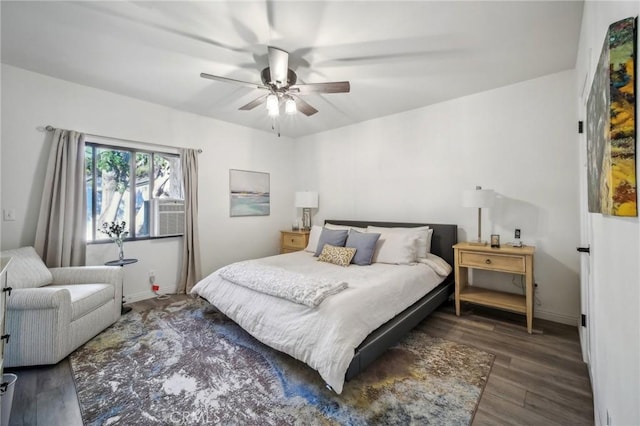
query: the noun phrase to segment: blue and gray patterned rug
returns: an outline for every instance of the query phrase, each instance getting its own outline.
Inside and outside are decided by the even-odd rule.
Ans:
[[[70,358],[84,421],[86,425],[165,425],[242,424],[271,425],[294,424],[305,425],[354,424],[434,424],[459,425],[470,424],[493,362],[493,355],[471,347],[432,337],[419,327],[359,376],[346,384],[342,394],[338,395],[327,389],[318,374],[301,362],[261,344],[206,302],[192,299],[174,299],[163,306],[127,314],[115,324],[72,354]]]

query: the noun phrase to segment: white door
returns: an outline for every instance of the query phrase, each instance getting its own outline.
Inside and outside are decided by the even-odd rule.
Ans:
[[[595,323],[594,313],[590,308],[593,294],[591,276],[592,268],[591,255],[586,252],[580,252],[575,254],[580,256],[580,282],[581,312],[584,324],[578,324],[583,360],[587,364],[591,364],[591,342],[595,341],[592,335],[594,328],[589,325]],[[591,249],[590,245],[591,239],[591,215],[588,211],[587,170],[587,123],[584,122],[583,129],[583,133],[579,134],[578,142],[579,144],[579,159],[580,165],[579,169],[580,213],[580,242],[579,247]],[[582,117],[586,117],[586,97],[588,94],[588,88],[584,88],[582,100],[579,113]]]

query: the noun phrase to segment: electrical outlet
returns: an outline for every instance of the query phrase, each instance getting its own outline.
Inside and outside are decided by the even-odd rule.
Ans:
[[[519,229],[515,229],[515,239],[520,239],[521,235],[521,230]]]
[[[149,280],[150,284],[154,284],[156,280],[156,275],[154,270],[150,270],[149,273]]]

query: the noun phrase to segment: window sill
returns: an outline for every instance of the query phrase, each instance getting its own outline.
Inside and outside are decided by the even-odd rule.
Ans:
[[[182,234],[180,235],[156,236],[152,237],[143,237],[129,238],[122,241],[125,243],[152,240],[158,240],[174,238],[182,238],[183,236]],[[111,240],[99,240],[97,241],[89,241],[85,244],[90,245],[111,244],[115,243]]]

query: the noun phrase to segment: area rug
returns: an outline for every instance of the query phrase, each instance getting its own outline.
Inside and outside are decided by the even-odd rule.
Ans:
[[[297,424],[301,425],[430,424],[464,425],[470,423],[492,365],[494,356],[474,348],[429,336],[425,331],[415,330],[357,377],[346,384],[341,396],[327,389],[319,375],[307,365],[262,344],[203,300],[181,299],[140,312],[132,311],[71,355],[70,359],[85,425],[160,425],[249,424],[270,425]]]

